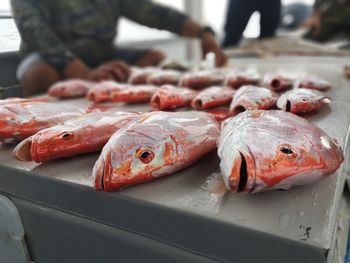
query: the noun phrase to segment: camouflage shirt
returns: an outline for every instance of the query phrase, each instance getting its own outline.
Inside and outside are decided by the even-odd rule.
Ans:
[[[64,68],[71,60],[77,57],[82,59],[89,58],[89,61],[101,61],[108,60],[114,50],[113,42],[117,32],[118,19],[122,16],[136,22],[149,27],[160,29],[164,29],[174,33],[180,33],[184,22],[187,18],[184,14],[172,9],[152,2],[148,0],[59,0],[55,1],[49,0],[11,0],[12,10],[14,18],[22,39],[21,48],[21,53],[24,55],[34,51],[39,52],[44,59],[49,63],[60,68]]]

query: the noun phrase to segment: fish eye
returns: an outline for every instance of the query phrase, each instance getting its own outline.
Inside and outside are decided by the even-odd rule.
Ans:
[[[287,145],[284,145],[280,147],[280,151],[285,154],[290,155],[294,153],[291,147]]]
[[[151,162],[154,158],[154,153],[152,151],[145,149],[147,150],[140,150],[137,155],[140,161],[146,164],[147,163]]]
[[[61,138],[66,140],[70,139],[73,135],[73,133],[67,132],[63,132],[65,133],[61,134]]]

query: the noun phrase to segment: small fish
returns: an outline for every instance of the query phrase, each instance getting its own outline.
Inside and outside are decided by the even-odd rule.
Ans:
[[[11,98],[4,99],[0,99],[0,106],[12,104],[32,103],[35,102],[48,102],[49,100],[49,98],[45,97],[31,98],[27,98],[9,97]]]
[[[264,85],[265,86],[269,88],[273,91],[277,92],[289,89],[291,89],[293,86],[294,81],[292,79],[285,76],[280,75],[266,74],[263,81]]]
[[[260,81],[261,78],[259,74],[256,70],[250,69],[252,70],[240,71],[235,71],[228,75],[225,81],[225,85],[230,87],[236,89],[240,88],[241,86],[250,85],[258,85]]]
[[[317,76],[311,75],[306,75],[308,76],[303,76],[299,78],[296,82],[296,84],[297,88],[301,88],[308,89],[323,91],[328,90],[330,87],[330,83],[322,79]]]
[[[214,70],[212,71],[206,70],[204,71],[200,71],[192,73],[187,73],[183,75],[180,82],[180,86],[196,89],[200,89],[205,88],[212,86],[222,85],[226,76],[225,72],[224,71]]]
[[[257,109],[266,110],[270,109],[274,107],[276,103],[278,98],[277,94],[269,89],[261,87],[251,86],[244,86],[235,92],[232,102],[230,106],[230,111],[232,115],[237,115],[237,114],[246,110],[250,110]]]
[[[0,141],[11,142],[22,140],[36,133],[41,130],[55,125],[66,120],[83,115],[86,111],[73,106],[60,104],[40,102],[27,102],[29,103],[16,104],[12,104],[0,106]]]
[[[190,89],[177,87],[170,85],[164,85],[155,92],[152,97],[150,103],[153,109],[158,110],[167,110],[190,105],[191,101],[194,99],[197,94],[196,92]]]
[[[113,191],[133,185],[147,182],[154,179],[171,174],[191,165],[209,152],[216,148],[216,142],[220,134],[220,126],[216,120],[208,114],[201,112],[187,111],[189,112],[153,112],[143,114],[115,133],[103,149],[101,154],[94,167],[93,172],[95,190]]]
[[[13,154],[16,159],[23,161],[33,161],[38,163],[45,162],[64,157],[69,157],[91,152],[100,151],[112,135],[116,131],[127,124],[139,115],[137,113],[125,112],[93,112],[64,122],[49,128],[40,131],[34,135],[24,140],[14,149]]]
[[[120,91],[129,87],[129,85],[127,84],[121,84],[114,81],[103,81],[91,88],[87,94],[87,99],[88,99],[95,102],[104,102],[111,101],[111,96],[112,92]]]
[[[146,84],[147,82],[148,77],[152,74],[160,70],[158,69],[160,68],[153,67],[149,67],[143,68],[133,67],[131,71],[131,73],[128,80],[128,83],[132,85],[137,85]]]
[[[174,70],[162,70],[164,71],[159,71],[152,74],[148,77],[147,82],[149,84],[160,86],[169,84],[170,85],[178,85],[182,75],[182,73]]]
[[[149,102],[154,93],[159,89],[159,87],[152,85],[139,85],[135,86],[131,85],[129,87],[119,91],[116,91],[112,92],[111,97],[112,101],[116,102],[120,102],[135,103]]]
[[[206,89],[200,92],[193,100],[191,104],[192,108],[199,110],[201,110],[209,108],[223,105],[227,104],[231,102],[234,94],[235,92],[233,89],[225,87],[215,86]]]
[[[81,97],[86,95],[90,89],[96,85],[96,84],[97,83],[79,79],[71,79],[69,80],[59,81],[51,86],[48,91],[48,94],[53,97],[64,98],[77,97]]]
[[[281,95],[277,102],[277,106],[278,108],[295,114],[302,113],[316,112],[323,106],[331,102],[331,99],[320,91],[301,88],[297,89],[294,89],[285,93]]]
[[[267,111],[253,110],[242,113],[223,122],[218,148],[218,154],[221,160],[220,169],[227,189],[236,192],[253,193],[276,189],[287,189],[293,186],[309,184],[334,173],[342,163],[344,159],[343,152],[336,140],[332,139],[320,128],[303,118],[287,112],[275,110]]]

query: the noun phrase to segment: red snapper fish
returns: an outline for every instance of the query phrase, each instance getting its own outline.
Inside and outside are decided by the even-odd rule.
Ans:
[[[112,135],[116,131],[127,124],[139,115],[137,113],[125,112],[93,112],[88,114],[69,120],[57,125],[40,131],[34,135],[22,141],[14,150],[13,154],[16,159],[23,161],[33,161],[38,163],[45,162],[64,157],[69,157],[91,152],[100,151]]]
[[[216,148],[216,142],[220,134],[220,127],[217,121],[211,116],[203,112],[187,111],[189,112],[153,112],[143,114],[115,133],[103,149],[101,154],[94,167],[93,172],[95,190],[113,191],[133,185],[147,182],[163,176],[168,175],[189,166],[201,158],[206,154]]]
[[[214,70],[212,71],[207,70],[205,71],[201,71],[189,73],[184,74],[180,82],[180,86],[182,86],[195,89],[199,89],[206,88],[211,86],[215,86],[223,84],[223,82],[226,76],[225,71]]]
[[[287,92],[281,95],[277,102],[277,107],[282,110],[296,114],[301,113],[317,112],[321,108],[326,104],[330,103],[331,99],[320,91],[301,88],[295,89]]]
[[[201,110],[209,108],[223,105],[227,104],[231,102],[234,94],[235,92],[233,89],[225,87],[215,86],[206,89],[202,91],[195,97],[191,103],[191,105],[194,109]]]
[[[149,102],[154,93],[159,89],[159,87],[152,85],[139,85],[135,86],[131,85],[130,86],[122,90],[112,92],[111,96],[111,100],[115,102],[139,103],[145,102]]]
[[[281,75],[268,74],[266,75],[265,76],[263,81],[264,85],[264,86],[268,87],[273,91],[277,92],[289,89],[293,87],[294,82],[291,78]]]
[[[55,125],[59,123],[85,114],[85,111],[73,106],[60,104],[40,102],[28,102],[30,103],[12,104],[0,106],[0,141],[11,142],[22,140],[36,133],[41,130]]]
[[[195,97],[197,94],[196,92],[190,89],[177,87],[170,85],[164,85],[155,92],[152,97],[150,103],[153,109],[158,110],[168,110],[180,107],[188,106]]]
[[[230,87],[236,89],[240,88],[241,86],[250,85],[258,85],[260,81],[260,77],[259,73],[255,70],[247,70],[245,71],[235,71],[228,75],[225,81],[225,85]]]
[[[173,70],[162,70],[164,71],[159,71],[155,72],[148,77],[147,82],[149,84],[160,86],[168,84],[171,85],[178,85],[179,82],[181,78],[182,74],[181,72]]]
[[[252,110],[240,114],[223,122],[218,148],[218,153],[221,160],[220,168],[226,188],[234,192],[253,193],[276,189],[287,189],[293,186],[309,184],[334,173],[342,163],[344,159],[342,149],[336,140],[332,139],[320,128],[303,118],[287,112],[275,110],[268,111]]]
[[[266,110],[270,109],[274,107],[276,103],[278,98],[277,94],[269,89],[261,87],[251,86],[243,86],[235,93],[232,101],[230,107],[230,111],[232,115],[236,115],[241,112],[246,110],[250,110],[257,109]]]
[[[299,78],[296,82],[296,87],[299,88],[309,89],[323,91],[327,90],[331,87],[330,83],[324,80],[317,76],[313,75],[307,75]]]
[[[121,84],[114,81],[102,81],[90,89],[88,93],[87,94],[87,99],[88,99],[95,102],[104,102],[111,101],[111,95],[113,92],[117,92],[127,88],[130,86],[126,84]]]
[[[51,86],[48,91],[48,94],[53,97],[64,98],[77,97],[81,97],[86,95],[90,89],[96,85],[96,84],[97,83],[79,79],[71,79],[69,80],[59,81]]]
[[[154,67],[150,67],[142,68],[133,67],[130,75],[128,81],[129,84],[134,85],[146,84],[149,76],[157,71],[159,71],[159,68]]]

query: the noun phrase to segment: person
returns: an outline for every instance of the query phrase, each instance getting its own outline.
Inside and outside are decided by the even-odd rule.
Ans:
[[[279,0],[230,0],[227,11],[226,20],[224,28],[225,36],[222,45],[223,47],[236,46],[239,42],[242,36],[242,34],[248,22],[251,15],[257,10],[260,14],[260,38],[264,38],[273,36],[279,24],[280,19],[281,1]]]
[[[308,27],[310,30],[304,37],[311,39],[315,41],[323,42],[329,40],[339,34],[345,34],[349,37],[350,27],[350,0],[316,0],[314,7],[314,11],[311,17],[305,22],[304,26]]]
[[[117,48],[113,43],[116,36],[118,19],[122,16],[143,25],[154,28],[167,30],[185,37],[200,38],[203,55],[212,52],[216,55],[216,63],[218,67],[225,64],[227,59],[216,40],[213,31],[208,27],[203,27],[184,14],[168,7],[146,0],[60,0],[53,1],[49,0],[11,0],[12,9],[15,22],[21,36],[21,42],[20,53],[23,58],[17,70],[17,76],[23,86],[25,96],[43,92],[52,84],[63,79],[78,78],[96,81],[107,80],[125,81],[129,74],[130,70],[127,64],[131,64],[139,66],[149,66],[156,65],[164,59],[164,54],[157,50],[134,50]]]

